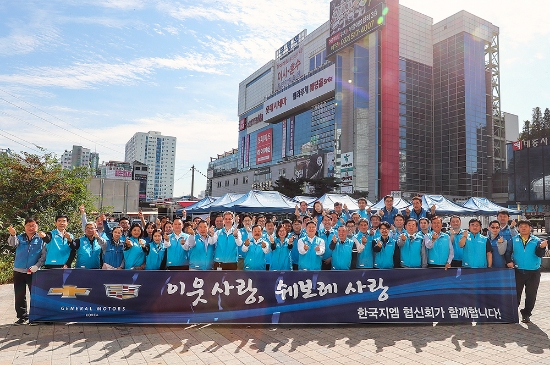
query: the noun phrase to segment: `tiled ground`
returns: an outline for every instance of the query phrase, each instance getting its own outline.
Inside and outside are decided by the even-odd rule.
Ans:
[[[53,364],[57,365],[86,364],[269,364],[406,364],[420,363],[467,364],[550,364],[550,341],[547,334],[550,330],[550,273],[544,273],[539,291],[539,296],[531,324],[489,325],[305,325],[295,326],[281,325],[277,326],[217,325],[178,326],[70,325],[61,324],[30,326],[11,326],[16,317],[13,308],[13,289],[11,285],[0,286],[0,306],[5,309],[0,313],[0,364]]]

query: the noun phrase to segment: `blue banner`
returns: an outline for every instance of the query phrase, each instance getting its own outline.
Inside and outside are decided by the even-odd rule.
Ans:
[[[118,270],[54,269],[37,271],[33,276],[30,317],[31,321],[91,322],[98,323],[363,323],[440,322],[485,322],[518,323],[514,269],[414,269],[331,271],[296,271],[284,272],[242,271],[140,271]]]

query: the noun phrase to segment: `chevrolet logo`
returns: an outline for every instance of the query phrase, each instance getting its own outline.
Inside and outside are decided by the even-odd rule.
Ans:
[[[49,295],[60,295],[62,299],[63,298],[76,298],[77,295],[81,295],[88,296],[90,293],[91,289],[89,288],[79,288],[76,286],[69,285],[65,285],[61,288],[50,288],[48,294]]]

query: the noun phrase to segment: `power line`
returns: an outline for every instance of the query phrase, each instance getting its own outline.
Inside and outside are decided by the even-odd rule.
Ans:
[[[14,142],[19,145],[24,147],[25,148],[32,150],[38,153],[40,153],[42,152],[31,147],[25,145],[20,142],[17,141],[1,133],[0,132],[0,136],[1,136],[13,142]],[[9,133],[4,131],[4,132],[9,134]],[[33,144],[34,146],[39,147],[37,146]],[[29,143],[31,142],[26,142]]]
[[[0,100],[2,100],[9,104],[38,118],[65,131],[75,135],[88,141],[106,148],[118,153],[120,152],[109,147],[105,146],[79,134],[71,131],[68,129],[64,127],[54,123],[36,114],[17,105],[5,99],[0,97]]]
[[[40,127],[27,121],[12,115],[0,110],[0,113],[6,115],[6,116],[11,118],[28,124],[47,133],[52,134],[55,136],[62,138],[63,137],[57,134],[54,134],[50,131]]]

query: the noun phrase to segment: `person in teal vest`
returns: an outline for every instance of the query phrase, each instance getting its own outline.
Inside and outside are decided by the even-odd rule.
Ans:
[[[242,245],[242,237],[240,231],[233,225],[234,219],[234,214],[229,211],[223,212],[223,227],[214,233],[214,240],[216,241],[216,245],[214,259],[214,269],[221,270],[237,270],[238,252],[237,247]]]
[[[73,235],[66,231],[69,220],[67,215],[58,215],[55,219],[55,223],[56,229],[46,233],[39,232],[39,234],[46,246],[46,259],[43,269],[60,268],[65,268],[70,267],[69,260],[71,253],[74,249],[73,239]]]
[[[15,301],[15,308],[17,319],[13,324],[17,326],[26,324],[28,321],[27,296],[26,298],[27,287],[31,294],[32,286],[32,279],[33,275],[42,265],[45,260],[46,252],[44,248],[44,243],[37,233],[38,231],[38,222],[33,218],[26,218],[24,224],[24,233],[17,235],[15,229],[10,225],[8,229],[9,234],[8,241],[8,245],[15,248],[15,255],[13,267],[13,282]]]
[[[372,246],[374,254],[374,268],[383,269],[391,269],[395,267],[399,267],[400,256],[399,255],[399,251],[395,240],[390,237],[391,223],[384,221],[379,226],[380,235],[381,236],[372,241]]]
[[[100,269],[102,266],[102,252],[106,247],[106,241],[99,235],[95,222],[90,222],[86,224],[84,236],[79,238],[74,241],[74,251],[76,254],[76,263],[75,268],[90,269]],[[71,255],[71,264],[73,256],[75,255]]]
[[[357,257],[355,266],[352,266],[352,268],[361,269],[373,268],[374,264],[374,254],[372,250],[372,240],[374,236],[370,236],[368,219],[362,217],[359,221],[357,234],[355,234],[353,238],[355,245],[357,248]]]
[[[183,249],[183,246],[190,235],[184,231],[184,225],[181,218],[175,218],[171,225],[174,231],[166,237],[167,233],[165,230],[165,240],[164,245],[166,249],[166,268],[169,270],[189,270],[189,263],[188,252]],[[166,226],[168,226],[167,222]]]
[[[352,252],[355,245],[353,238],[348,237],[348,229],[344,226],[338,226],[337,236],[333,236],[333,238],[329,245],[332,252],[332,261],[331,259],[332,266],[331,270],[350,270],[352,261]]]
[[[423,237],[425,248],[426,246],[428,261],[428,267],[443,267],[447,269],[451,267],[451,263],[454,256],[454,252],[453,245],[448,234],[442,231],[442,220],[438,215],[432,218],[431,224],[432,232],[426,233],[423,232],[424,238]]]
[[[241,238],[244,242],[248,237],[252,237],[252,230],[251,232],[252,224],[252,217],[248,214],[243,214],[239,230],[241,234]],[[242,251],[242,245],[238,247],[238,255],[237,270],[244,270],[244,254]]]
[[[463,250],[463,267],[468,268],[492,268],[492,247],[490,242],[487,237],[481,234],[481,227],[482,225],[480,220],[476,218],[472,218],[469,222],[469,231],[464,231],[459,241],[459,245]]]
[[[276,232],[276,237],[272,242],[270,239],[271,257],[270,271],[288,271],[292,270],[291,259],[291,251],[293,248],[295,237],[296,236],[292,235],[288,238],[287,228],[283,223],[277,227]]]
[[[427,261],[426,250],[423,241],[423,237],[417,234],[418,232],[418,223],[414,218],[409,218],[405,226],[406,231],[399,236],[397,243],[400,248],[400,263],[402,268],[416,268],[427,267]]]
[[[211,270],[213,267],[215,247],[216,242],[213,236],[215,231],[213,226],[208,229],[208,223],[202,219],[197,225],[197,233],[189,236],[182,248],[188,251],[189,259],[189,270]]]
[[[265,224],[265,228],[263,231],[262,237],[267,243],[271,242],[271,240],[275,240],[276,236],[276,225],[274,221],[270,219],[268,220],[267,220]],[[270,249],[269,251],[266,255],[265,259],[266,263],[266,270],[270,271],[269,270],[271,262],[271,257],[272,253]]]
[[[512,251],[512,244],[511,237],[509,241],[503,237],[499,221],[498,220],[494,220],[489,223],[489,230],[488,241],[490,242],[492,249],[492,268],[506,268],[506,251]]]
[[[461,227],[461,219],[458,215],[453,215],[450,219],[450,225],[451,227],[447,233],[449,234],[451,242],[453,243],[453,248],[454,254],[453,259],[451,263],[451,267],[462,267],[463,253],[463,248],[459,244],[460,239],[464,231]]]
[[[151,235],[151,240],[149,243],[145,238],[146,244],[145,249],[146,259],[145,266],[145,270],[164,270],[166,266],[166,250],[163,243],[163,235],[162,230],[154,228]]]
[[[390,237],[396,241],[396,243],[399,237],[399,236],[405,232],[405,217],[400,213],[398,213],[394,218],[394,223],[392,228],[390,231]]]
[[[431,228],[430,221],[426,218],[420,218],[418,221],[419,229],[417,234],[423,238],[428,235],[431,235]]]
[[[266,238],[262,234],[262,228],[258,225],[254,225],[252,228],[252,239],[249,238],[243,242],[243,247],[242,249],[245,256],[244,259],[244,270],[248,271],[253,270],[259,270],[266,271],[266,255],[270,250],[270,245],[266,242]]]
[[[367,222],[370,218],[370,208],[371,207],[367,208],[368,203],[366,198],[362,197],[357,200],[357,203],[359,208],[356,212],[360,215],[360,219],[361,218],[367,219]]]
[[[125,247],[123,252],[124,256],[124,265],[123,269],[136,270],[144,270],[146,263],[145,250],[146,244],[144,239],[142,238],[143,234],[143,229],[137,222],[130,227],[129,234],[130,236],[126,239],[125,243]]]
[[[298,240],[298,250],[300,254],[298,265],[298,270],[321,270],[322,259],[325,249],[325,241],[322,239],[316,236],[317,224],[315,221],[309,221],[306,226],[306,236]]]
[[[512,249],[506,255],[507,267],[511,268],[515,268],[515,274],[517,298],[518,307],[520,306],[522,293],[525,288],[525,301],[524,308],[520,310],[522,317],[522,322],[529,323],[535,303],[541,276],[540,271],[541,261],[548,249],[548,240],[542,240],[531,233],[532,223],[528,220],[521,220],[516,224],[520,233],[512,238]]]

